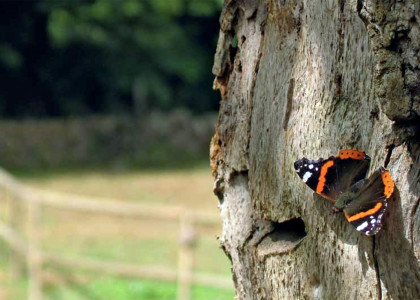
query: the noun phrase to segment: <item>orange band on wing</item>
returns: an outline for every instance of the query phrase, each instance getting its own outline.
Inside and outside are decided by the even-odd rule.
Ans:
[[[384,194],[386,198],[389,198],[392,194],[394,190],[394,183],[390,175],[389,171],[385,170],[385,172],[381,174],[382,179],[384,186],[385,184]]]
[[[361,212],[357,214],[350,216],[346,213],[345,214],[346,217],[349,222],[351,222],[357,220],[361,218],[375,214],[382,206],[383,204],[380,202],[378,202],[373,208],[368,210],[364,212]]]
[[[345,159],[352,158],[350,159],[360,160],[364,159],[365,155],[365,153],[364,152],[353,149],[343,149],[345,150],[341,150],[338,156],[341,159]]]
[[[318,192],[320,195],[324,188],[326,180],[325,176],[326,176],[328,168],[329,168],[334,165],[334,161],[330,160],[331,161],[328,161],[323,165],[321,169],[319,178],[316,190],[317,194]]]

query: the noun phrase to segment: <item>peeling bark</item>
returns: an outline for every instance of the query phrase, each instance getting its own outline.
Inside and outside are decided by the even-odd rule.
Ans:
[[[420,294],[420,144],[420,51],[419,0],[396,1],[374,0],[333,1],[329,0],[254,0],[226,0],[221,19],[221,27],[213,71],[216,77],[214,85],[221,93],[219,118],[211,145],[211,163],[224,229],[219,239],[222,247],[232,262],[232,269],[237,299],[418,299]],[[314,159],[337,154],[342,148],[358,148],[372,157],[371,170],[386,165],[395,180],[397,189],[390,201],[383,230],[374,238],[361,235],[340,215],[330,215],[331,204],[307,189],[294,172],[293,161],[304,156]]]

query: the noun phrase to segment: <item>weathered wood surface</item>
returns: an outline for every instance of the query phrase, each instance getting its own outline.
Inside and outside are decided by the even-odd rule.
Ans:
[[[420,106],[420,38],[419,15],[420,4],[418,0],[396,1],[374,0],[358,1],[306,0],[266,0],[226,0],[221,17],[221,28],[213,70],[216,77],[214,86],[222,92],[219,119],[211,146],[211,161],[223,224],[223,231],[220,237],[221,246],[232,261],[232,270],[238,299],[420,299],[420,148],[419,144]],[[383,230],[374,238],[361,235],[340,215],[330,215],[331,204],[310,192],[294,172],[293,161],[304,156],[313,159],[337,154],[342,148],[358,148],[372,157],[371,171],[386,165],[396,182],[397,190],[391,199]],[[300,217],[305,223],[306,238],[290,247],[288,237],[300,230],[288,227],[275,228],[273,224]],[[273,230],[279,238],[273,238]]]

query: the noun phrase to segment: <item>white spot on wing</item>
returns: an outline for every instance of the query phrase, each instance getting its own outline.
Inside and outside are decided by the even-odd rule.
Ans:
[[[311,164],[307,167],[309,167],[309,169],[313,169],[313,164]]]
[[[356,228],[359,232],[360,231],[366,228],[367,226],[368,228],[368,222],[366,221],[364,222]]]
[[[317,166],[315,169],[317,172],[319,170]]]
[[[305,183],[306,183],[308,179],[312,176],[312,173],[310,172],[306,172],[303,177],[304,178],[302,178]]]

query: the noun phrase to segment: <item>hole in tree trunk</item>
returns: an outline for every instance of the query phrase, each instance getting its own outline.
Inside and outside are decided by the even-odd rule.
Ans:
[[[281,223],[273,222],[274,230],[270,233],[264,237],[257,247],[258,255],[263,256],[281,254],[288,253],[296,249],[305,237],[306,235],[305,224],[301,218],[294,218]]]

